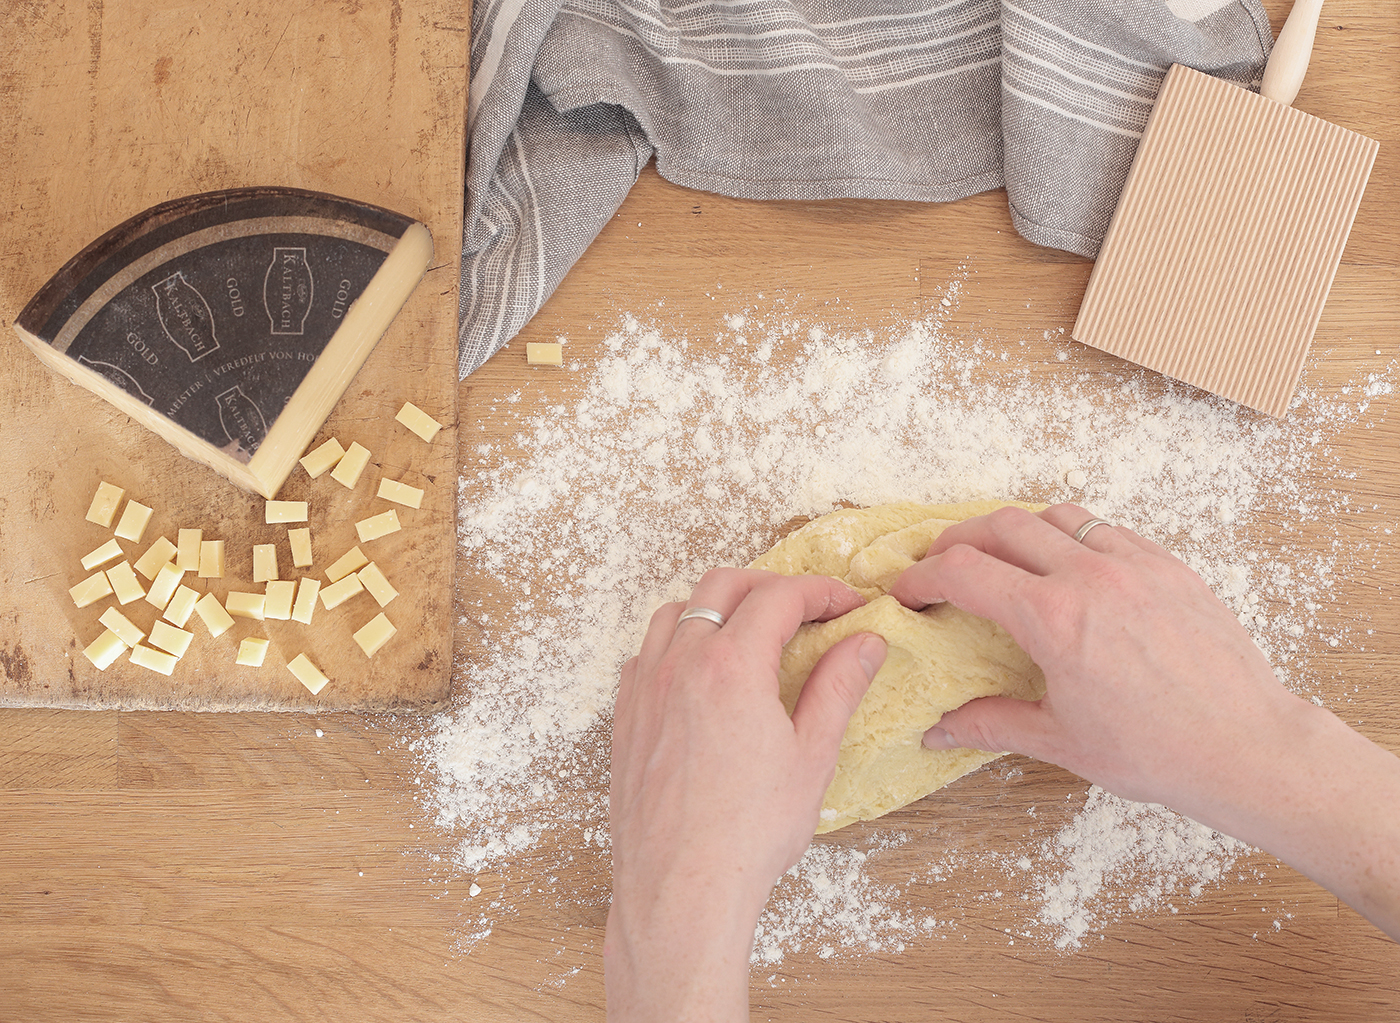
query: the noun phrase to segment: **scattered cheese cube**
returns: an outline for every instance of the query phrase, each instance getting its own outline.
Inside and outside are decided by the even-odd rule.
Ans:
[[[115,607],[108,607],[98,621],[108,629],[115,633],[127,647],[134,647],[144,639],[144,633]]]
[[[319,595],[323,605],[327,610],[331,610],[357,594],[363,591],[364,587],[357,575],[349,574],[336,582],[324,587],[319,590]]]
[[[99,483],[86,516],[86,521],[92,522],[105,528],[111,528],[116,511],[125,495],[124,489],[104,481]]]
[[[309,528],[288,529],[288,538],[291,551],[293,566],[299,568],[311,567],[313,560]]]
[[[208,629],[212,637],[216,638],[224,633],[234,624],[233,619],[213,593],[207,593],[195,603],[195,609]]]
[[[123,550],[116,539],[111,539],[81,558],[81,564],[84,569],[90,571],[123,556]]]
[[[128,500],[124,509],[118,525],[114,532],[117,537],[135,542],[140,542],[152,514],[152,509],[133,500]]]
[[[174,559],[177,567],[187,571],[197,571],[200,566],[200,554],[203,529],[178,529],[177,551]]]
[[[184,572],[172,562],[168,562],[161,568],[156,577],[152,582],[145,600],[163,611],[170,601],[181,582]]]
[[[161,535],[135,563],[135,570],[149,581],[154,579],[163,565],[177,558],[178,548],[167,538]]]
[[[376,563],[371,563],[356,573],[366,589],[381,607],[385,606],[397,596],[398,592],[388,581]]]
[[[76,606],[80,608],[85,607],[99,599],[109,595],[113,592],[110,582],[106,574],[102,572],[98,572],[70,588],[69,593]]]
[[[279,579],[277,560],[277,552],[275,544],[259,544],[252,547],[253,560],[253,582],[261,583]]]
[[[353,442],[342,457],[330,474],[332,478],[346,487],[352,489],[356,486],[370,458],[370,452],[357,442]]]
[[[168,676],[172,674],[178,661],[177,657],[172,654],[144,645],[139,645],[132,649],[130,660],[134,663]]]
[[[327,470],[335,466],[345,454],[345,450],[336,438],[331,438],[301,458],[299,462],[312,478],[317,478]]]
[[[183,656],[187,650],[194,634],[162,620],[158,620],[153,623],[148,642],[153,646],[166,651],[178,658]]]
[[[264,614],[265,619],[286,620],[290,619],[297,583],[293,580],[273,580],[266,583]]]
[[[441,424],[411,403],[406,402],[395,417],[397,421],[409,429],[426,442],[431,442],[441,428]]]
[[[222,578],[225,570],[225,540],[202,540],[200,544],[200,553],[198,574],[199,578]]]
[[[527,342],[526,347],[528,365],[545,365],[562,366],[562,347],[561,343]]]
[[[93,664],[100,670],[105,670],[127,649],[127,645],[112,629],[107,629],[95,640],[84,649],[84,653]]]
[[[292,659],[288,664],[288,668],[301,683],[314,695],[318,693],[330,681],[312,661],[303,653]]]
[[[163,617],[179,628],[184,628],[200,597],[199,593],[187,585],[181,584],[177,589],[164,610]]]
[[[311,624],[320,585],[320,581],[312,577],[302,577],[298,584],[296,599],[291,614],[291,620],[306,624]]]
[[[424,490],[403,483],[383,478],[380,482],[377,494],[378,497],[415,509],[420,508]]]
[[[241,640],[236,659],[236,663],[240,665],[257,667],[262,666],[269,646],[269,640],[261,637],[248,637]]]
[[[260,621],[265,619],[265,594],[236,591],[232,591],[227,594],[224,604],[227,611],[231,616],[248,618]]]
[[[146,596],[146,591],[142,586],[130,564],[124,560],[107,570],[107,576],[112,590],[121,606]]]
[[[366,542],[399,531],[401,527],[395,510],[391,509],[387,511],[356,522],[356,531],[361,542]]]
[[[397,632],[396,628],[382,612],[352,635],[367,656],[371,657]]]
[[[359,547],[355,546],[325,570],[328,582],[334,583],[349,574],[357,571],[370,563],[368,559]]]
[[[291,501],[267,500],[265,507],[265,524],[274,524],[306,521],[308,516],[308,501]]]

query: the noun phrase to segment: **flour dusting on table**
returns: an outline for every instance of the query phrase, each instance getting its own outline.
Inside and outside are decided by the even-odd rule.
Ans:
[[[511,600],[465,605],[488,657],[459,664],[457,695],[421,752],[434,779],[428,799],[440,825],[452,832],[454,869],[483,881],[463,943],[468,948],[516,910],[487,878],[530,878],[530,898],[606,906],[606,885],[583,891],[547,881],[559,858],[592,859],[594,875],[606,879],[608,727],[618,668],[637,649],[651,613],[662,601],[684,598],[704,569],[743,564],[772,545],[793,518],[818,516],[836,506],[999,497],[1076,502],[1161,542],[1186,559],[1239,615],[1292,688],[1334,704],[1336,680],[1316,677],[1308,653],[1345,642],[1364,649],[1366,625],[1326,611],[1335,586],[1362,566],[1366,546],[1331,526],[1366,511],[1348,494],[1349,466],[1335,464],[1328,442],[1344,429],[1369,428],[1370,404],[1391,392],[1394,366],[1327,398],[1304,387],[1286,421],[1274,421],[1139,371],[1105,372],[1059,331],[1026,339],[968,340],[935,319],[855,336],[747,308],[718,318],[708,333],[687,335],[625,317],[595,364],[568,364],[578,396],[530,418],[518,412],[519,395],[463,414],[506,418],[517,431],[508,444],[465,452],[459,537],[472,569]],[[819,840],[779,887],[760,926],[754,961],[769,965],[796,951],[820,957],[901,949],[910,941],[960,940],[968,904],[988,903],[1006,918],[1005,939],[1073,950],[1120,918],[1174,912],[1228,873],[1244,848],[1165,809],[1128,803],[1081,784],[1066,787],[1063,806],[1028,810],[1022,836],[997,849],[918,848],[892,824],[864,825],[861,839]],[[1291,524],[1281,543],[1257,544],[1252,530],[1262,522]],[[1033,368],[1008,361],[1011,352],[1034,354]],[[957,281],[938,313],[956,309]],[[1015,769],[994,782],[1015,790]],[[904,897],[918,887],[923,910]],[[1317,544],[1320,523],[1334,539]]]

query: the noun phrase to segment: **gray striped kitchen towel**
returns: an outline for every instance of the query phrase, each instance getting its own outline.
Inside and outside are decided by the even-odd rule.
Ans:
[[[1103,238],[1165,70],[1178,62],[1256,89],[1273,39],[1259,0],[479,0],[473,12],[460,332],[460,372],[466,376],[520,331],[619,207],[641,170],[654,155],[661,175],[681,185],[749,199],[874,198],[947,202],[1005,185],[1015,229],[1032,242],[1093,257]]]

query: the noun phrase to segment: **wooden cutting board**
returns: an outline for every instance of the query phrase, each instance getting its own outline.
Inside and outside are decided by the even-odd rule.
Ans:
[[[0,706],[239,709],[427,707],[444,699],[450,686],[456,485],[456,281],[461,228],[469,8],[434,0],[299,7],[253,0],[235,5],[7,5],[1,28],[24,63],[0,77],[0,355],[0,613]],[[228,574],[221,580],[184,580],[202,591],[252,590],[252,545],[276,542],[287,567],[286,528],[264,524],[264,502],[182,455],[103,401],[46,370],[9,328],[27,299],[72,256],[108,229],[162,201],[211,190],[262,184],[310,189],[389,208],[427,224],[435,241],[431,267],[316,437],[361,442],[373,457],[355,490],[294,470],[278,497],[309,502],[315,564],[288,575],[316,574],[357,542],[354,522],[393,506],[374,496],[381,476],[424,489],[421,509],[399,508],[402,531],[363,545],[400,594],[383,610],[398,632],[372,659],[351,638],[381,608],[363,593],[330,612],[319,606],[312,624],[242,620],[216,640],[193,618],[194,644],[169,677],[123,661],[97,671],[81,651],[104,630],[97,619],[112,600],[77,609],[67,590],[87,575],[78,560],[112,534],[83,520],[97,483],[109,480],[155,511],[136,556],[156,537],[195,527],[227,542]],[[394,420],[408,400],[446,425],[429,445]],[[285,667],[305,652],[332,680],[314,697]],[[240,639],[263,635],[272,642],[262,668],[234,664]],[[144,630],[159,616],[156,607],[139,600],[121,609]]]

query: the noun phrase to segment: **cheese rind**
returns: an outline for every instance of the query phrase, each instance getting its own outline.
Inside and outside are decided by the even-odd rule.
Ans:
[[[353,638],[367,656],[373,657],[396,632],[396,628],[382,612],[353,634]]]
[[[426,442],[431,443],[442,427],[440,423],[410,402],[406,402],[395,416],[396,420],[417,435]]]
[[[110,483],[104,481],[99,483],[85,518],[89,521],[105,528],[111,528],[116,511],[125,495],[125,490]]]
[[[293,658],[288,664],[288,668],[297,679],[314,695],[318,694],[328,682],[328,677],[303,653]]]
[[[81,558],[81,566],[86,570],[91,571],[103,565],[122,557],[124,552],[116,539],[110,539],[100,546]]]
[[[377,493],[378,497],[415,509],[420,509],[424,491],[420,488],[413,487],[404,483],[384,478],[380,482]]]
[[[213,638],[217,638],[233,626],[234,621],[213,593],[207,593],[195,603],[195,609]]]
[[[153,513],[153,509],[133,500],[128,500],[124,509],[115,533],[116,537],[139,543],[141,539]]]
[[[167,563],[177,558],[178,549],[166,536],[161,536],[147,549],[135,563],[135,570],[149,581],[154,580],[161,567]]]
[[[356,529],[359,540],[363,543],[399,531],[401,527],[395,510],[391,509],[387,511],[356,522]]]
[[[357,442],[353,442],[331,472],[331,478],[352,490],[357,484],[371,457],[371,453]]]

